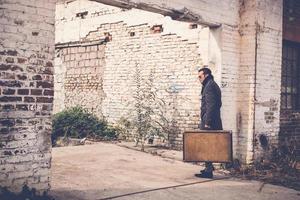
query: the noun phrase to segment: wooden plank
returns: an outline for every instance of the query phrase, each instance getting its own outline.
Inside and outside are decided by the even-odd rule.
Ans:
[[[231,131],[204,131],[189,131],[184,133],[183,142],[184,146],[183,147],[183,160],[187,162],[209,161],[222,163],[223,162],[232,162],[232,136]]]

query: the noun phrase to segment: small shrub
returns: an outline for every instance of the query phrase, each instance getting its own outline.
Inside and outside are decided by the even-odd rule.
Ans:
[[[144,151],[144,146],[147,139],[149,143],[152,143],[155,136],[159,137],[164,139],[169,138],[170,128],[170,122],[165,116],[166,110],[166,105],[165,101],[158,96],[158,89],[154,85],[154,72],[155,71],[151,70],[148,78],[142,76],[142,72],[138,63],[136,63],[135,68],[134,79],[135,87],[135,91],[133,95],[134,103],[133,112],[130,112],[134,115],[130,123],[130,128],[132,129],[133,135],[136,145],[141,144],[141,150]]]
[[[249,179],[254,179],[262,181],[265,183],[268,183],[280,185],[298,190],[300,190],[300,172],[297,168],[297,150],[296,152],[297,145],[297,141],[292,138],[285,141],[281,141],[279,145],[270,144],[265,148],[266,150],[265,155],[255,160],[253,164],[246,166],[241,166],[238,162],[238,165],[234,165],[237,163],[232,163],[231,168],[232,166],[232,175],[236,176],[240,176]]]
[[[95,115],[80,107],[74,107],[69,109],[68,109],[54,115],[52,127],[52,144],[56,144],[55,143],[58,137],[64,137],[83,138],[88,137],[86,138],[107,139],[116,139],[117,135],[115,129],[109,126],[105,120],[97,118]]]

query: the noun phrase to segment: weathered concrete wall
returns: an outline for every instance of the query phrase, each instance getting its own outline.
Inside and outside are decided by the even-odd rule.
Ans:
[[[259,158],[264,152],[263,145],[259,139],[261,135],[265,135],[267,137],[268,143],[274,145],[278,144],[280,113],[281,76],[282,48],[282,16],[283,4],[282,0],[267,0],[265,1],[257,1],[257,21],[256,25],[257,37],[256,70],[256,82],[255,116],[255,131],[254,144],[256,148],[255,151],[255,158]]]
[[[15,0],[13,1],[0,1],[0,73],[0,164],[0,186],[5,186],[14,191],[20,191],[25,183],[31,188],[36,188],[38,192],[46,191],[50,188],[51,144],[50,138],[51,130],[51,117],[53,94],[53,75],[54,35],[54,18],[55,0],[39,1],[31,1]]]
[[[156,12],[164,15],[169,16],[177,20],[186,20],[190,21],[192,19],[196,22],[201,24],[212,25],[222,24],[233,25],[239,23],[238,13],[239,7],[239,0],[225,0],[221,1],[215,0],[203,0],[200,2],[197,0],[187,0],[183,1],[179,0],[171,0],[164,2],[160,0],[96,0],[91,0],[94,1],[124,8],[136,8],[152,12]]]
[[[281,78],[281,64],[282,26],[281,22],[282,14],[282,1],[272,1],[272,6],[268,6],[271,1],[241,1],[240,10],[240,26],[239,31],[241,38],[240,61],[238,85],[238,107],[239,113],[238,117],[239,135],[239,152],[244,152],[240,157],[250,163],[256,154],[257,158],[263,150],[258,142],[258,137],[263,133],[271,141],[275,143],[278,141],[279,123],[280,82]]]

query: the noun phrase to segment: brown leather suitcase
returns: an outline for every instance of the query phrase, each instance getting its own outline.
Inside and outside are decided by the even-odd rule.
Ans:
[[[232,135],[231,131],[219,130],[198,130],[196,131],[188,131],[184,132],[183,139],[183,160],[186,162],[198,162],[208,161],[220,163],[232,162]]]

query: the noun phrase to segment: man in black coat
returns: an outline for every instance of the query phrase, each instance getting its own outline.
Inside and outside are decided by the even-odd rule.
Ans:
[[[220,113],[220,109],[222,104],[221,99],[221,91],[214,79],[210,69],[206,67],[204,67],[198,70],[198,77],[202,85],[201,96],[202,96],[201,101],[201,118],[200,129],[203,130],[222,130],[222,123]],[[211,162],[206,162],[205,164],[205,168],[203,171],[202,169],[200,174],[195,174],[195,176],[205,178],[213,178],[213,170],[214,170],[213,166]]]

